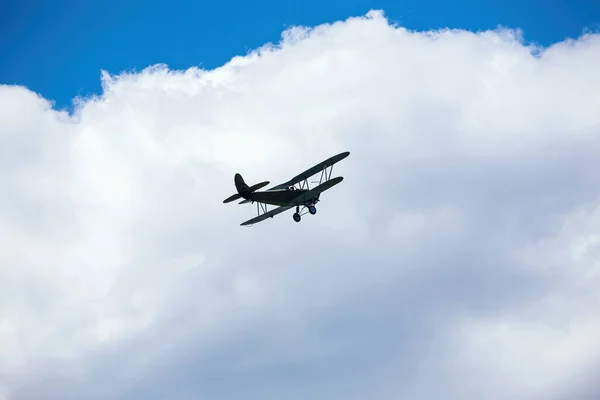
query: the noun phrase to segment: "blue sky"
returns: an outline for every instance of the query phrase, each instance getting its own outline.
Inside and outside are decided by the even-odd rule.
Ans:
[[[526,40],[546,45],[570,37],[577,37],[587,28],[595,29],[600,19],[600,3],[596,0],[495,0],[483,1],[459,0],[450,2],[438,0],[375,1],[351,0],[286,2],[276,1],[211,2],[183,1],[173,2],[156,0],[134,1],[105,0],[101,2],[65,0],[50,2],[42,0],[5,0],[0,3],[0,52],[4,61],[0,64],[0,83],[24,85],[48,98],[55,100],[59,108],[70,105],[73,96],[100,92],[100,69],[113,73],[133,69],[139,70],[156,63],[167,63],[171,68],[184,69],[197,64],[209,69],[221,65],[235,55],[242,54],[267,42],[278,42],[282,30],[291,25],[311,26],[364,14],[370,9],[382,9],[390,19],[408,28],[422,30],[445,27],[475,30],[494,28],[498,25],[523,29]]]

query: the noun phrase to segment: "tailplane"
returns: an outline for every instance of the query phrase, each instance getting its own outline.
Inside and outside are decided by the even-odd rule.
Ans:
[[[224,203],[228,203],[242,198],[246,200],[249,200],[251,194],[255,191],[269,184],[271,182],[266,181],[250,186],[246,184],[242,176],[237,172],[234,177],[234,183],[236,187],[238,193],[231,196],[224,201]]]

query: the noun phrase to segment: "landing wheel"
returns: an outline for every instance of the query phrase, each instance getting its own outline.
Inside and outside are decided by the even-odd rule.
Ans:
[[[293,216],[294,221],[299,222],[300,222],[301,218],[300,214],[298,213],[294,213]]]
[[[316,207],[313,205],[312,204],[309,208],[309,213],[313,215],[315,215],[317,211]]]

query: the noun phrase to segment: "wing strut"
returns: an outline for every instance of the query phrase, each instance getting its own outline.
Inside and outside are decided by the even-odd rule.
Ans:
[[[286,189],[284,188],[292,187],[302,182],[302,181],[306,181],[305,184],[308,184],[307,180],[314,175],[325,170],[349,156],[350,152],[346,151],[330,158],[318,164],[317,164],[305,171],[286,182],[271,188],[268,190]],[[324,177],[328,180],[331,178],[331,174],[329,174]],[[323,177],[322,177],[320,183],[323,183]]]
[[[334,165],[328,166],[326,165],[320,172],[320,177],[318,181],[316,180],[310,182],[312,183],[316,183],[320,185],[330,180],[331,180],[332,173]],[[299,189],[305,189],[309,190],[311,189],[308,181],[308,177],[298,183]],[[296,185],[291,185],[294,186]]]

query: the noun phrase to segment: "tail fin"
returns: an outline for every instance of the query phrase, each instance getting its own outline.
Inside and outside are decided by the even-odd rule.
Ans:
[[[249,194],[250,191],[248,186],[245,182],[241,175],[238,173],[236,173],[234,178],[234,182],[237,190],[239,194],[240,194],[243,198],[245,194]]]
[[[235,173],[234,182],[238,193],[234,194],[223,201],[223,203],[228,203],[241,198],[247,199],[247,198],[250,193],[249,187],[245,183],[242,177],[239,173]]]

